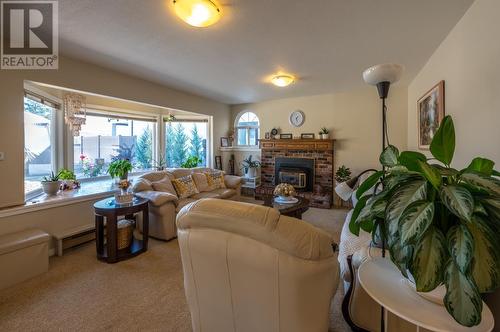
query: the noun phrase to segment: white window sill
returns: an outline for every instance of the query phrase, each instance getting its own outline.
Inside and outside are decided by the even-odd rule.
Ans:
[[[56,196],[49,196],[42,194],[26,201],[24,205],[17,206],[0,210],[0,218],[23,214],[45,209],[57,207],[108,197],[114,194],[118,190],[114,180],[109,178],[102,179],[81,181],[81,186],[79,189],[60,191]]]

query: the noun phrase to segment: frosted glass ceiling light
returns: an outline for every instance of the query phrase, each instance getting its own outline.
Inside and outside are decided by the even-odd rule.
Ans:
[[[211,25],[215,23],[220,19],[221,15],[221,11],[213,1],[209,0],[173,0],[174,8],[177,15],[184,21],[190,25],[197,27],[206,27]]]
[[[294,76],[287,74],[280,74],[272,77],[271,82],[276,86],[281,87],[285,87],[289,85],[295,81],[295,80]]]

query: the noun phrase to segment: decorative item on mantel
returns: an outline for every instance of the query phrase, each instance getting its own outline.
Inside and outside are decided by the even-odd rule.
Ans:
[[[273,128],[270,133],[271,139],[275,139],[279,132],[280,131],[276,128]]]
[[[63,105],[66,123],[67,123],[72,131],[74,136],[79,136],[80,134],[81,126],[86,123],[86,99],[83,95],[75,93],[66,93],[63,97]]]
[[[320,131],[319,130],[319,135],[321,139],[329,139],[329,131],[326,127],[322,127]]]
[[[273,194],[276,196],[274,200],[278,203],[281,204],[290,204],[297,203],[298,199],[294,196],[297,194],[294,187],[290,184],[286,183],[279,183],[275,188]]]

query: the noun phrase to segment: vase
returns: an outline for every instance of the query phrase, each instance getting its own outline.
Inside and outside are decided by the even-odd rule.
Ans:
[[[255,178],[256,176],[256,168],[249,168],[247,172],[247,177],[250,178]]]

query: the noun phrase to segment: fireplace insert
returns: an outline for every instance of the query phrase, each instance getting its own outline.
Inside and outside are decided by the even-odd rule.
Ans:
[[[314,159],[302,158],[275,158],[275,185],[282,183],[287,183],[293,185],[296,190],[303,191],[312,191],[314,183]]]

